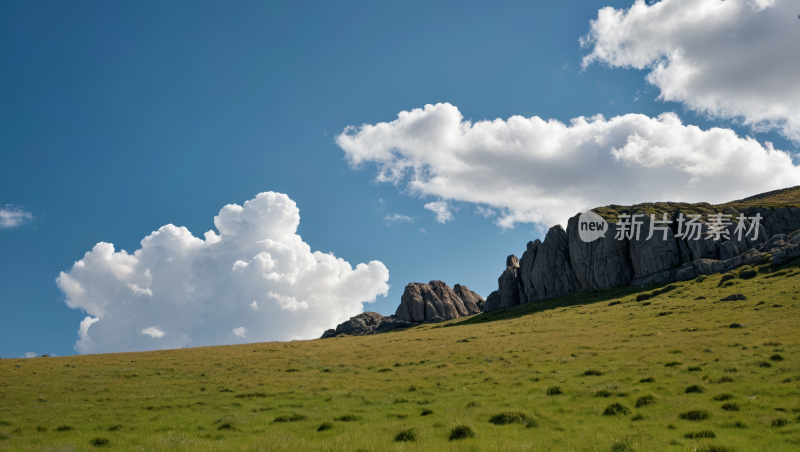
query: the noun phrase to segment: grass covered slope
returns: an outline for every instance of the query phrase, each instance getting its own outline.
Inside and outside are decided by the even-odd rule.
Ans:
[[[756,195],[743,199],[720,204],[673,202],[659,202],[643,203],[632,206],[612,205],[591,209],[611,224],[617,223],[619,214],[630,214],[639,213],[648,215],[654,214],[659,218],[664,213],[671,214],[677,211],[682,212],[686,215],[701,215],[704,219],[708,214],[724,213],[731,208],[741,211],[746,211],[751,208],[761,208],[765,209],[776,208],[800,208],[800,186],[797,186]]]
[[[373,336],[57,358],[7,359],[0,361],[0,450],[212,450],[341,451],[428,450],[681,451],[797,451],[800,447],[800,332],[797,327],[800,310],[800,269],[797,262],[778,268],[767,265],[647,290],[626,287],[597,290],[439,324]],[[720,301],[740,292],[747,300]],[[744,328],[729,328],[732,323],[744,324]]]

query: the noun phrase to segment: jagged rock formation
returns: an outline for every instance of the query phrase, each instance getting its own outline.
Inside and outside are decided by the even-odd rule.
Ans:
[[[539,301],[585,290],[624,285],[642,286],[689,280],[698,276],[728,271],[739,266],[768,261],[780,265],[800,257],[800,186],[763,194],[721,205],[677,203],[649,203],[628,207],[610,206],[593,210],[611,223],[605,237],[591,242],[581,241],[578,229],[579,214],[569,219],[566,232],[559,224],[550,228],[543,242],[538,239],[529,243],[518,264],[515,256],[508,256],[505,270],[498,279],[498,289],[487,297],[484,312],[510,307],[522,303]],[[691,215],[705,215],[721,213],[731,216],[721,240],[706,239],[714,232],[711,224],[699,220],[699,239],[695,240],[695,233],[689,238],[684,224],[678,237],[678,219],[681,214],[688,221]],[[639,219],[642,223],[640,235],[616,240],[620,226],[615,223],[619,213],[643,214]],[[741,225],[746,233],[753,226],[747,218],[739,225],[736,219],[741,213],[748,218],[760,215],[761,221],[754,233],[738,235],[735,230]],[[666,231],[656,230],[648,241],[652,213],[659,222],[664,214],[669,222]]]
[[[407,285],[401,298],[401,302],[395,315],[385,317],[380,314],[372,312],[365,312],[353,317],[339,325],[334,329],[326,330],[321,339],[343,335],[358,336],[385,332],[398,328],[405,328],[425,323],[433,323],[481,313],[486,302],[481,296],[462,285],[456,284],[454,290],[441,280],[435,280],[427,284],[419,283],[411,283]]]
[[[389,331],[396,328],[401,328],[413,326],[412,323],[400,320],[393,316],[384,317],[383,315],[373,312],[368,311],[353,317],[337,326],[337,329],[329,329],[323,334],[321,338],[334,337],[340,335],[345,335],[358,336],[379,333]]]

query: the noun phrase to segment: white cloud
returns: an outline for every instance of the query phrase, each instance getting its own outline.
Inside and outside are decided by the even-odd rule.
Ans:
[[[141,334],[148,335],[153,338],[162,338],[165,334],[165,333],[156,327],[149,327],[142,329],[138,332]]]
[[[26,211],[19,207],[8,204],[4,206],[0,206],[0,228],[12,228],[23,224],[33,219],[32,213]]]
[[[786,0],[665,0],[649,5],[641,0],[637,0],[628,10],[617,10],[611,7],[600,9],[596,20],[591,21],[589,33],[580,39],[581,47],[591,47],[591,52],[583,58],[582,64],[584,68],[596,62],[614,67],[648,69],[647,81],[660,89],[659,100],[681,102],[692,109],[713,117],[737,119],[757,130],[777,129],[788,138],[800,143],[800,85],[797,80],[800,69],[800,58],[797,53],[800,23],[797,19],[797,2]]]
[[[475,213],[484,217],[485,218],[489,218],[497,215],[496,211],[492,209],[489,207],[477,206],[475,210]]]
[[[24,355],[25,358],[33,358],[39,356],[34,352],[26,352]]]
[[[299,210],[294,202],[285,194],[266,192],[241,205],[224,206],[213,220],[218,232],[209,231],[201,238],[194,237],[186,228],[167,225],[143,238],[140,249],[131,254],[123,250],[116,251],[111,243],[99,242],[66,272],[62,272],[56,280],[69,307],[84,310],[88,315],[81,324],[75,349],[81,353],[174,348],[242,342],[240,337],[230,333],[236,328],[247,328],[247,341],[305,339],[317,337],[325,330],[363,311],[362,304],[388,292],[388,269],[379,261],[353,266],[332,254],[312,251],[296,232],[300,219]],[[166,332],[155,345],[152,340],[155,332]]]
[[[638,114],[629,114],[608,119],[601,116],[576,118],[565,124],[555,120],[514,116],[506,120],[466,122],[456,107],[449,104],[437,104],[399,114],[394,122],[348,128],[335,138],[353,167],[371,163],[377,164],[378,180],[404,185],[411,194],[490,206],[499,210],[498,225],[511,228],[517,222],[566,225],[566,219],[584,209],[615,203],[628,204],[650,201],[723,202],[774,189],[797,185],[800,178],[800,167],[794,165],[789,154],[727,129],[715,128],[707,130],[682,124],[676,113],[665,113],[654,118]]]
[[[424,208],[431,211],[435,213],[437,221],[438,222],[443,224],[454,219],[453,215],[450,211],[450,207],[446,201],[439,201],[435,202],[431,202],[424,205]]]
[[[241,338],[245,338],[247,336],[248,330],[247,328],[243,327],[237,327],[239,328],[234,328],[231,333],[232,334],[236,336]]]
[[[396,213],[392,215],[386,215],[385,220],[388,226],[394,223],[399,221],[404,222],[409,222],[413,223],[415,221],[410,217]]]
[[[426,230],[424,228],[420,228],[420,232],[425,233],[423,234],[427,234]]]

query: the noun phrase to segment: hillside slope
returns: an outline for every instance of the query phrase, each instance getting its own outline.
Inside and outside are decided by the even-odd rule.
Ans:
[[[379,335],[281,343],[266,343],[147,352],[50,358],[0,360],[0,449],[78,451],[107,447],[114,450],[237,450],[323,451],[448,450],[657,451],[713,450],[718,451],[796,451],[800,446],[800,331],[796,328],[800,306],[800,264],[796,261],[778,268],[769,264],[677,283],[656,290],[626,287],[587,291],[547,301]],[[476,437],[448,440],[457,426],[468,426]],[[740,292],[747,300],[720,301]]]

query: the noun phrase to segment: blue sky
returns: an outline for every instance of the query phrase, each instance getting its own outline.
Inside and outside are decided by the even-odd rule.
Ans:
[[[551,118],[568,124],[572,118],[601,114],[606,118],[635,113],[652,117],[674,111],[686,125],[727,128],[794,155],[799,144],[778,127],[757,134],[740,119],[698,112],[691,102],[656,100],[661,90],[645,79],[650,70],[595,62],[582,69],[581,61],[592,50],[579,44],[602,7],[629,8],[633,2],[583,0],[579,2],[407,2],[395,3],[199,2],[1,2],[0,7],[0,52],[4,59],[0,97],[0,205],[12,205],[32,215],[15,226],[0,229],[0,357],[19,357],[28,352],[72,355],[85,309],[70,309],[55,279],[100,242],[113,243],[116,250],[137,251],[143,238],[167,224],[186,227],[196,238],[214,227],[214,218],[226,204],[240,204],[268,190],[288,195],[300,210],[299,236],[315,251],[331,253],[353,265],[379,260],[389,270],[389,292],[364,308],[387,315],[394,313],[406,283],[436,279],[465,284],[485,297],[495,288],[507,254],[521,255],[527,241],[543,237],[543,227],[535,222],[518,222],[508,229],[475,212],[477,204],[456,196],[449,200],[455,219],[442,225],[425,205],[443,197],[431,193],[411,193],[407,185],[377,182],[375,160],[354,168],[336,138],[348,127],[394,121],[399,113],[442,102],[456,106],[465,119],[476,121],[514,116]],[[397,213],[415,220],[388,224],[385,216]],[[600,204],[621,202],[610,196]]]

